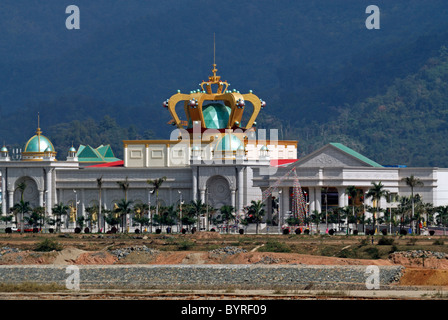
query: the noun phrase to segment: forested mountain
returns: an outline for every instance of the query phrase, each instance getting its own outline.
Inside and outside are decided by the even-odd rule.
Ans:
[[[317,147],[329,142],[336,141],[346,144],[378,162],[385,165],[432,166],[448,167],[448,161],[448,51],[447,47],[441,47],[439,56],[429,59],[426,64],[415,73],[395,80],[393,84],[388,87],[385,93],[365,99],[361,102],[336,110],[337,115],[331,122],[297,130],[297,135],[302,137],[301,145],[305,147]]]
[[[0,4],[0,95],[1,118],[0,137],[10,146],[22,144],[35,132],[38,111],[43,132],[52,139],[59,154],[65,154],[67,145],[99,141],[121,147],[121,139],[136,137],[168,138],[172,127],[166,124],[171,118],[160,103],[178,90],[186,92],[197,88],[198,83],[210,75],[213,61],[213,34],[216,33],[216,59],[219,75],[230,82],[232,88],[245,92],[251,90],[269,103],[257,121],[260,128],[279,128],[281,138],[299,140],[300,156],[327,142],[343,142],[383,164],[431,165],[448,166],[447,162],[441,154],[448,146],[443,139],[443,125],[429,124],[427,118],[435,118],[436,110],[443,110],[444,93],[442,84],[425,87],[431,104],[426,104],[427,116],[406,95],[403,104],[395,104],[392,115],[390,105],[384,102],[387,111],[373,112],[373,102],[401,90],[416,88],[423,71],[441,68],[444,63],[439,51],[443,45],[448,46],[448,5],[445,0],[422,1],[418,0],[375,1],[355,0],[274,1],[225,0],[218,3],[206,0],[124,1],[95,0],[77,0],[73,2],[80,8],[81,30],[65,29],[66,5],[57,0],[31,1],[3,0]],[[381,9],[381,30],[366,30],[366,6],[376,4]],[[379,114],[385,119],[411,119],[414,127],[424,129],[398,132],[396,123],[390,120],[379,121]],[[439,148],[423,151],[420,146],[429,146],[422,132],[435,134],[430,138]],[[113,130],[101,126],[114,121]],[[347,131],[360,129],[354,135]]]

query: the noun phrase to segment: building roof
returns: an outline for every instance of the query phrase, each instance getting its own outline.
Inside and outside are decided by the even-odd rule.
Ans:
[[[28,141],[25,145],[24,152],[45,152],[49,147],[49,151],[55,151],[53,146],[50,140],[46,137],[40,134],[36,134],[28,140]]]
[[[102,145],[95,149],[89,145],[85,146],[86,145],[80,145],[77,152],[76,156],[78,157],[78,162],[82,162],[105,163],[110,162],[120,161],[120,159],[116,158],[113,153],[110,145]]]
[[[340,143],[331,143],[329,144],[343,151],[360,160],[372,166],[373,167],[383,167],[383,166],[372,160],[364,156],[350,148]]]

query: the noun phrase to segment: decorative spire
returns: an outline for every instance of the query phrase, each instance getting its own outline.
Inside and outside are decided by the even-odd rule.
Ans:
[[[40,128],[40,115],[38,111],[38,124],[36,132],[37,135],[40,136],[42,132]]]

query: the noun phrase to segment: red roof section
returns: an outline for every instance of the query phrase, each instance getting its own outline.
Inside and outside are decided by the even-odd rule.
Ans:
[[[120,161],[117,161],[105,163],[95,165],[87,166],[90,167],[122,167],[124,165],[124,161],[122,160],[118,160]]]
[[[274,159],[270,161],[270,166],[280,166],[287,165],[295,162],[299,160],[297,159]]]

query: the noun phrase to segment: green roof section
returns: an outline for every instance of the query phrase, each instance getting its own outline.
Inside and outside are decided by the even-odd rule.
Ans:
[[[25,146],[24,151],[25,152],[45,152],[46,148],[50,148],[49,152],[50,151],[55,151],[53,146],[50,140],[46,137],[42,135],[34,135],[33,137],[29,139]]]
[[[121,159],[116,158],[113,153],[110,145],[105,145],[107,146],[102,145],[95,149],[89,145],[85,146],[86,145],[80,145],[76,154],[79,162],[89,162],[102,163],[118,161]]]
[[[340,143],[331,143],[329,144],[339,149],[364,162],[374,167],[383,167],[383,166],[372,160],[364,156],[350,148]]]

